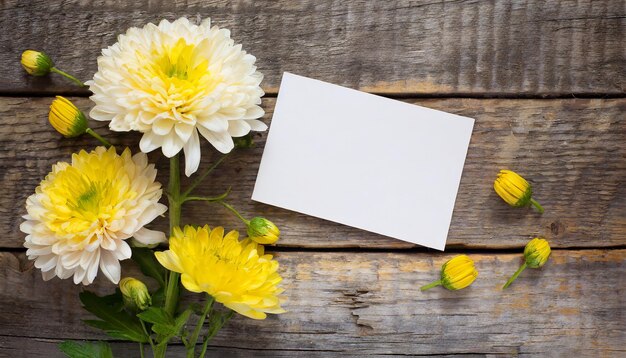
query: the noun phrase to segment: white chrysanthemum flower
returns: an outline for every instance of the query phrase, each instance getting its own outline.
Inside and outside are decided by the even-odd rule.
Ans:
[[[133,237],[142,244],[149,245],[167,241],[164,233],[150,230],[143,227],[167,210],[166,206],[158,202],[162,194],[161,184],[155,181],[157,172],[153,164],[148,164],[146,153],[138,153],[132,156],[128,148],[119,156],[113,148],[98,147],[90,153],[83,151],[72,155],[72,163],[58,162],[26,202],[27,214],[19,229],[27,234],[24,246],[28,248],[27,255],[43,273],[44,281],[56,276],[65,279],[73,275],[75,283],[89,284],[93,282],[99,267],[106,277],[116,284],[120,278],[120,260],[131,258],[131,249],[125,240]]]
[[[208,19],[197,26],[184,17],[171,23],[163,19],[158,26],[150,23],[142,28],[130,28],[125,35],[119,35],[117,43],[102,51],[103,56],[98,57],[98,71],[88,83],[93,94],[91,98],[96,104],[89,115],[98,121],[110,121],[110,128],[115,131],[139,131],[144,133],[139,146],[144,153],[160,148],[165,156],[172,157],[183,149],[186,161],[185,173],[188,177],[198,169],[201,154],[198,132],[222,153],[229,153],[234,147],[232,137],[241,137],[252,131],[264,131],[268,127],[258,119],[265,113],[259,106],[264,93],[259,85],[263,77],[254,65],[256,58],[242,50],[242,45],[235,45],[228,30],[211,27]]]

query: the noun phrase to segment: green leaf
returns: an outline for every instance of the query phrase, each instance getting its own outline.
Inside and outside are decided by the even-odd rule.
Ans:
[[[107,342],[100,341],[79,343],[75,341],[65,341],[58,344],[58,349],[68,357],[73,358],[113,358],[113,355],[110,346]]]
[[[152,331],[160,335],[168,337],[173,337],[177,333],[175,329],[175,322],[171,315],[161,307],[151,307],[146,310],[136,315],[144,321],[152,324]]]
[[[144,343],[148,341],[148,337],[145,335],[138,319],[130,315],[123,310],[123,304],[121,294],[118,289],[115,294],[102,297],[88,291],[81,292],[79,297],[85,309],[93,314],[101,320],[85,320],[84,322],[89,325],[103,330],[112,337],[131,341]]]
[[[132,260],[136,262],[139,266],[143,274],[150,277],[154,278],[158,282],[161,287],[165,287],[165,279],[166,269],[157,261],[153,251],[147,248],[141,248],[134,247],[132,250]]]
[[[154,324],[159,324],[174,325],[174,320],[170,314],[162,307],[151,307],[146,310],[136,315],[144,321]]]
[[[175,319],[163,308],[159,307],[150,307],[150,308],[138,314],[137,317],[144,321],[152,324],[151,330],[160,336],[158,341],[162,342],[166,341],[175,336],[179,336],[179,335],[192,312],[191,308],[186,310]]]

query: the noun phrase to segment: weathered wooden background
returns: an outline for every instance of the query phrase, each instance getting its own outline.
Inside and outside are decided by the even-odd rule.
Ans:
[[[35,78],[27,76],[19,65],[20,52],[29,48],[47,51],[59,66],[86,80],[96,71],[96,56],[128,27],[177,17],[212,18],[215,24],[232,30],[232,37],[257,58],[258,67],[264,74],[266,122],[270,122],[282,71],[289,71],[412,103],[473,117],[476,121],[451,226],[446,253],[435,252],[384,237],[249,201],[266,134],[256,136],[257,148],[233,154],[203,189],[206,194],[221,193],[232,184],[232,199],[246,214],[263,213],[282,227],[284,236],[274,251],[282,266],[288,298],[288,313],[259,322],[237,317],[216,338],[212,346],[214,356],[449,355],[626,356],[626,343],[626,151],[626,0],[531,1],[331,1],[57,0],[43,1],[5,0],[0,3],[0,177],[0,357],[60,356],[55,345],[64,339],[107,339],[80,321],[88,316],[79,306],[77,294],[81,289],[68,281],[45,282],[25,257],[19,225],[26,198],[55,162],[67,159],[72,151],[97,144],[89,138],[62,140],[47,123],[47,110],[54,94],[66,94],[85,111],[90,105],[87,92],[58,76]],[[513,168],[531,180],[546,214],[507,207],[492,190],[492,181],[499,168]],[[436,278],[440,264],[460,251],[475,258],[481,276],[471,288],[455,293],[436,288],[423,294],[418,287]],[[555,250],[550,262],[542,270],[528,270],[505,292],[499,288],[520,263],[522,247],[534,235],[546,236]],[[235,229],[238,222],[218,206],[196,205],[183,213],[189,223],[221,224]],[[107,133],[115,143],[134,146],[139,136]],[[136,356],[136,346],[113,341],[115,351],[124,356]],[[203,166],[216,159],[208,145],[204,145]],[[155,153],[150,156],[165,174],[168,162]],[[112,291],[111,285],[99,280],[95,287],[102,292]],[[170,352],[184,354],[179,346]]]

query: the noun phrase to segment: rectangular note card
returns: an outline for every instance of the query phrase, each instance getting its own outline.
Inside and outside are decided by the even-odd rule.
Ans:
[[[466,155],[474,123],[473,119],[378,96],[284,72],[275,109],[252,197],[256,201],[295,211],[439,250],[444,249]]]

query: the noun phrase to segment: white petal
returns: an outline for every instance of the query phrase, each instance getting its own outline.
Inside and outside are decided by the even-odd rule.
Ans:
[[[162,151],[165,156],[169,158],[173,157],[175,155],[180,152],[184,145],[184,144],[174,133],[162,138],[164,138],[162,146]]]
[[[242,120],[238,120],[234,121],[229,121],[229,125],[228,130],[230,136],[233,137],[240,137],[244,136],[250,132],[251,128],[249,124]]]
[[[141,228],[135,233],[133,237],[140,243],[144,245],[154,245],[166,242],[167,240],[166,235],[162,232],[152,230],[145,228]]]
[[[152,131],[156,134],[162,136],[168,135],[172,129],[174,125],[174,121],[169,118],[160,118],[156,120],[155,120],[152,126]]]
[[[257,106],[253,106],[253,107],[248,108],[243,118],[244,119],[255,119],[260,118],[264,115],[264,111],[261,107]]]
[[[246,120],[246,123],[250,125],[252,131],[263,131],[267,130],[268,126],[264,123],[259,120]]]
[[[146,132],[142,137],[139,144],[141,152],[147,153],[152,151],[162,146],[163,140],[164,137],[158,136],[152,132]]]
[[[205,129],[201,127],[198,127],[200,134],[205,138],[219,151],[223,153],[229,153],[234,147],[234,143],[231,137],[227,132],[217,133],[212,132]]]
[[[106,277],[115,284],[118,284],[121,274],[121,267],[119,262],[110,251],[102,250],[101,255],[100,266],[99,264],[101,270]]]
[[[185,161],[185,175],[188,177],[197,171],[200,163],[201,153],[201,148],[200,146],[198,132],[194,129],[191,136],[187,142],[184,147]]]

